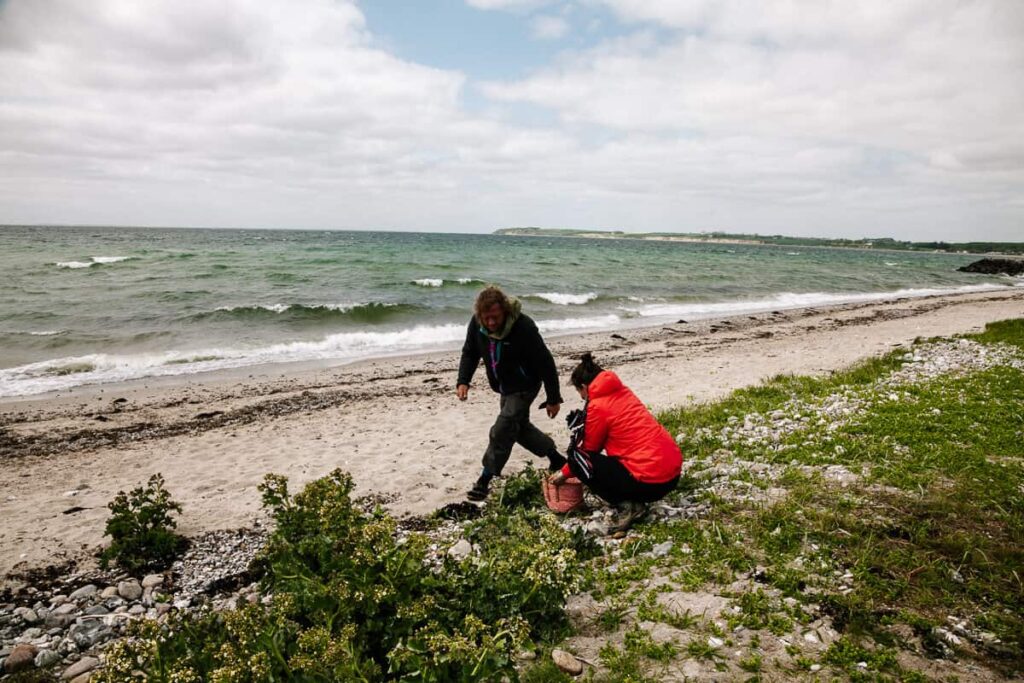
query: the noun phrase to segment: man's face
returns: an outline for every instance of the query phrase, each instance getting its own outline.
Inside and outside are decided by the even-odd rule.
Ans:
[[[496,303],[482,313],[482,323],[487,330],[492,333],[496,333],[500,331],[504,325],[505,321],[505,312],[501,304]]]

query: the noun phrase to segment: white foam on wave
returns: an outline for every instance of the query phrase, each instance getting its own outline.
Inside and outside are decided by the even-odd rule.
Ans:
[[[126,256],[92,256],[89,261],[76,261],[58,262],[54,264],[59,268],[74,269],[88,268],[97,265],[105,265],[134,259],[136,257]]]
[[[0,370],[0,397],[28,395],[64,390],[80,385],[109,383],[151,377],[174,376],[272,363],[325,360],[352,361],[441,348],[462,340],[466,329],[464,323],[432,326],[420,326],[392,332],[356,332],[332,334],[316,341],[287,342],[249,349],[231,348],[213,348],[128,355],[94,354],[56,359]],[[62,369],[70,366],[81,367],[91,366],[92,370],[71,374],[59,374]]]
[[[447,280],[440,278],[422,278],[413,281],[413,284],[424,287],[439,288],[443,286],[447,283],[456,283],[460,285],[477,284],[483,284],[483,281],[476,278],[466,277],[461,277],[453,280]]]
[[[56,359],[0,370],[0,397],[33,395],[88,384],[101,384],[153,377],[183,375],[272,363],[326,360],[344,362],[445,349],[454,349],[464,339],[466,326],[459,323],[421,326],[389,332],[349,332],[329,335],[319,340],[288,342],[253,348],[211,348],[128,355],[96,354]],[[981,284],[948,289],[906,289],[889,292],[853,294],[823,293],[784,293],[762,299],[711,303],[655,304],[623,309],[635,316],[629,321],[616,314],[552,320],[538,320],[537,325],[544,333],[554,336],[576,332],[620,329],[624,326],[648,325],[685,316],[692,319],[784,309],[935,295],[1000,290],[1008,287],[992,284]],[[69,373],[68,367],[84,369]],[[1024,280],[1014,286],[1024,286]]]
[[[228,306],[220,306],[213,310],[218,311],[229,312],[259,309],[280,314],[294,308],[319,309],[323,309],[344,312],[369,305],[362,303],[334,303],[312,304],[294,304],[277,303],[273,304],[263,304]],[[398,305],[393,303],[381,303],[375,305],[383,307],[388,307]]]
[[[597,293],[591,292],[580,294],[575,294],[552,292],[546,293],[536,293],[531,296],[559,305],[582,305],[597,298]]]
[[[780,309],[788,309],[851,303],[859,303],[898,298],[910,298],[935,295],[977,292],[1003,289],[999,284],[978,284],[945,289],[933,288],[902,289],[888,292],[858,293],[830,293],[822,292],[800,293],[782,293],[762,299],[740,300],[726,302],[653,304],[639,307],[620,307],[620,309],[645,318],[667,318],[679,317],[700,318],[761,312]]]
[[[546,332],[558,332],[574,330],[595,329],[608,329],[616,327],[621,321],[620,317],[610,313],[609,315],[558,320],[542,321],[538,321],[537,324],[540,330]]]

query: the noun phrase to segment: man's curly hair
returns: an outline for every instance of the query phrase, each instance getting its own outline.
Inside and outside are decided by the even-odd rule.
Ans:
[[[482,314],[496,304],[500,304],[506,316],[511,315],[511,305],[509,299],[499,287],[491,285],[482,290],[478,295],[474,307],[474,313],[477,320],[482,322]]]

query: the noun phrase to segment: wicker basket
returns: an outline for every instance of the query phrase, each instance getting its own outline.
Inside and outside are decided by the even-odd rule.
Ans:
[[[549,509],[558,513],[567,513],[580,507],[583,502],[583,484],[576,478],[569,478],[560,485],[551,484],[545,477],[542,481],[544,498]]]

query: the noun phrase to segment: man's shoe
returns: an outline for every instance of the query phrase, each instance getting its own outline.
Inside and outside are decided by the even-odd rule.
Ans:
[[[624,535],[626,531],[632,527],[633,523],[643,518],[647,513],[648,509],[646,503],[628,501],[617,506],[618,513],[612,523],[608,528],[608,535]]]
[[[481,475],[467,494],[467,500],[478,502],[485,500],[489,493],[489,483],[491,478],[484,475]]]

